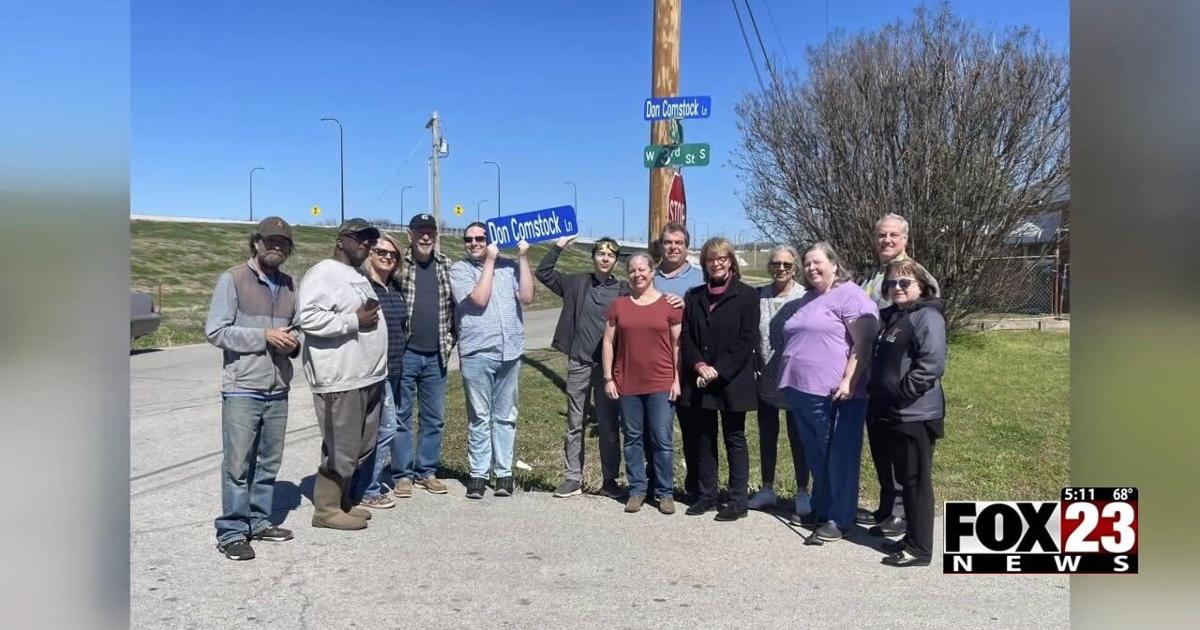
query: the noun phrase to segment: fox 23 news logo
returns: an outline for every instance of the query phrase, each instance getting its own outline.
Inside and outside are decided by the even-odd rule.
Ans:
[[[948,574],[1138,574],[1138,492],[1136,488],[1067,487],[1062,490],[1061,501],[973,502],[946,502],[943,571]]]

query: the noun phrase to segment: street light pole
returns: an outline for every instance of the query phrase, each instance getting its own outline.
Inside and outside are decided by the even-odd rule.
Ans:
[[[265,167],[255,167],[250,170],[249,177],[249,202],[250,206],[249,219],[252,223],[253,219],[253,176],[255,171],[260,170],[265,170]]]
[[[578,211],[577,193],[577,186],[574,182],[570,181],[563,181],[564,184],[570,184],[573,188],[574,208],[578,217]]]
[[[501,179],[500,166],[495,161],[485,161],[482,163],[495,165],[497,177],[497,217],[501,217],[501,203],[500,199],[501,183]]]
[[[622,208],[621,214],[622,218],[621,241],[625,241],[626,237],[626,228],[625,219],[626,215],[625,210],[625,201],[622,197],[618,196],[613,196],[614,199],[620,200]]]
[[[405,224],[404,223],[404,194],[406,190],[414,187],[411,185],[407,185],[402,187],[401,192],[401,216],[400,214],[401,221],[401,225]]]
[[[336,123],[339,128],[339,162],[341,201],[340,205],[341,215],[341,222],[345,223],[344,202],[344,132],[342,124],[338,119],[330,117],[321,118],[322,121],[331,121]]]
[[[487,202],[488,200],[484,199],[486,200],[480,200],[477,204],[477,221],[480,221],[481,212],[480,207],[481,209],[481,204]]]

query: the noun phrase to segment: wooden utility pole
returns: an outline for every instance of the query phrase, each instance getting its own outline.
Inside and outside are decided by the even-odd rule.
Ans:
[[[651,96],[656,98],[678,96],[679,82],[681,7],[682,0],[655,0],[654,9],[652,87]],[[673,177],[673,170],[668,168],[650,168],[648,243],[655,244],[668,216],[668,198]],[[650,144],[659,145],[669,144],[669,121],[651,121]]]

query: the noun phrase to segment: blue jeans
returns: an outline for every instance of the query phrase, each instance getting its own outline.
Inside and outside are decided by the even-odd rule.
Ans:
[[[408,350],[403,356],[403,373],[395,390],[396,420],[395,438],[391,443],[391,452],[393,479],[397,481],[402,478],[421,479],[435,476],[441,457],[443,439],[445,398],[447,385],[447,372],[441,361],[440,352],[426,353]],[[415,453],[412,429],[414,399],[419,402],[419,442]]]
[[[222,431],[223,457],[221,469],[222,501],[222,514],[214,522],[218,543],[222,544],[258,533],[272,526],[270,521],[276,477],[281,464],[288,409],[288,399],[265,401],[245,397],[224,397],[222,405]]]
[[[673,493],[673,421],[674,405],[669,401],[667,391],[647,394],[619,396],[619,402],[624,432],[624,455],[630,496],[646,496],[648,488],[645,447],[642,435],[648,435],[654,476],[654,498],[670,497]]]
[[[812,482],[812,506],[818,518],[823,521],[833,521],[843,530],[853,526],[858,497],[859,473],[867,399],[851,399],[833,403],[831,396],[816,396],[787,387],[782,390],[793,415],[811,472]]]
[[[521,362],[519,358],[508,361],[475,356],[460,357],[460,370],[464,386],[468,419],[468,460],[471,477],[486,479],[492,471],[497,478],[512,476],[517,416],[518,382]]]
[[[400,376],[390,376],[384,381],[381,401],[382,409],[376,441],[376,448],[356,473],[356,483],[358,488],[353,497],[377,497],[388,491],[384,484],[384,472],[389,463],[395,462],[392,449],[397,433],[395,392],[399,391]]]

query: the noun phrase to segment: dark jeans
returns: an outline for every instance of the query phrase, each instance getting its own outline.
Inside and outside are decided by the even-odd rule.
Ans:
[[[932,478],[932,461],[935,444],[940,434],[941,421],[917,422],[889,422],[883,421],[878,423],[896,467],[896,475],[902,486],[902,498],[907,516],[907,528],[904,540],[906,550],[914,556],[925,558],[931,557],[933,545],[934,501]]]
[[[877,521],[881,521],[893,515],[902,518],[906,517],[901,497],[901,487],[895,471],[895,463],[886,434],[888,429],[879,426],[886,422],[876,419],[868,419],[867,424],[867,432],[872,460],[880,488],[879,502],[874,514]]]
[[[648,486],[645,464],[647,457],[652,461],[653,477],[653,494],[655,498],[671,497],[673,492],[673,443],[672,406],[667,392],[620,396],[619,401],[624,437],[624,454],[630,496],[647,496]],[[644,443],[644,436],[649,436],[649,449]]]
[[[676,412],[681,430],[682,450],[684,458],[685,478],[683,487],[685,493],[695,498],[700,495],[698,476],[700,468],[698,450],[700,443],[700,439],[695,422],[691,420],[692,407],[676,406]],[[706,448],[716,449],[715,432],[711,437],[711,447],[706,443]]]
[[[386,469],[393,460],[392,447],[397,432],[396,413],[396,393],[399,389],[400,375],[390,375],[383,383],[382,402],[382,410],[377,432],[376,448],[369,458],[355,474],[355,489],[353,497],[378,497],[390,491],[386,484],[392,479]]]
[[[738,510],[747,510],[749,471],[749,456],[745,434],[745,412],[719,411],[692,407],[689,413],[695,432],[695,454],[698,458],[699,501],[716,503],[718,498],[718,459],[717,446],[718,412],[726,450],[729,469],[728,488],[730,505]]]
[[[231,397],[223,398],[222,411],[222,432],[223,456],[221,469],[222,501],[222,514],[215,521],[217,540],[222,544],[238,539],[245,538],[269,528],[276,477],[281,463],[288,412],[288,400],[263,401],[247,397]]]
[[[760,399],[758,403],[757,418],[759,429],[760,460],[763,485],[774,485],[777,459],[780,409]],[[806,490],[808,486],[810,473],[802,442],[797,431],[793,412],[787,411],[786,431],[789,442],[797,487],[797,491]]]
[[[867,399],[848,399],[834,403],[831,396],[818,396],[787,387],[782,390],[795,415],[796,423],[804,445],[812,476],[812,506],[819,520],[835,522],[840,529],[847,530],[853,527],[858,494],[859,470]]]

